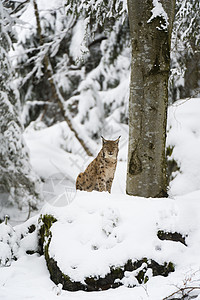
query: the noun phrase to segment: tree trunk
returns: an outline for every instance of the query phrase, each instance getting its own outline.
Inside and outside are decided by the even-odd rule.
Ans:
[[[166,128],[168,95],[168,81],[170,65],[170,54],[171,34],[175,8],[175,0],[128,0],[128,8],[132,50],[131,79],[130,86],[129,113],[129,145],[128,156],[127,179],[127,194],[146,197],[167,197],[166,163],[165,152]]]

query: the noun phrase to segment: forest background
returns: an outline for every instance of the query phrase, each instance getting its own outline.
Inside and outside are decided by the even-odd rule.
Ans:
[[[52,275],[48,258],[54,259],[62,272],[70,276],[75,291],[81,284],[81,289],[88,288],[87,279],[104,278],[115,270],[122,270],[115,283],[119,289],[96,293],[100,299],[168,299],[176,295],[178,299],[199,297],[199,247],[200,239],[199,208],[200,160],[199,156],[200,138],[199,130],[200,96],[200,24],[199,20],[200,2],[196,0],[176,0],[176,11],[172,35],[166,153],[168,165],[168,198],[145,198],[126,195],[125,187],[128,145],[128,112],[131,58],[131,44],[126,1],[50,0],[2,0],[0,4],[0,221],[0,298],[8,300],[19,299],[55,299],[58,295],[62,297],[92,299],[93,293],[71,293],[62,290],[61,281]],[[74,190],[76,175],[85,168],[101,148],[101,134],[107,139],[115,139],[121,135],[118,163],[112,193],[85,193]],[[125,273],[125,268],[130,266],[130,260],[136,269]],[[153,0],[152,5],[159,6],[160,0]],[[40,233],[46,224],[47,232]]]
[[[81,1],[63,1],[47,3],[43,1],[3,1],[1,5],[1,34],[3,43],[1,45],[1,64],[3,71],[1,83],[1,125],[2,137],[1,166],[1,189],[5,199],[9,199],[10,203],[17,202],[19,207],[28,206],[30,210],[36,208],[39,197],[40,180],[45,181],[45,178],[39,178],[35,175],[28,161],[28,153],[22,137],[22,132],[32,129],[37,130],[65,121],[67,126],[62,131],[62,148],[69,153],[78,154],[83,160],[79,169],[82,170],[88,160],[88,155],[96,155],[101,134],[108,138],[115,138],[120,131],[123,136],[121,148],[127,144],[128,122],[128,107],[131,57],[129,28],[126,1],[107,2],[103,1]],[[199,57],[199,1],[186,1],[176,1],[176,14],[173,28],[171,52],[171,70],[169,82],[169,105],[182,98],[198,97],[200,84]],[[126,159],[126,149],[122,150],[121,159]],[[174,167],[170,166],[169,171],[169,178]]]

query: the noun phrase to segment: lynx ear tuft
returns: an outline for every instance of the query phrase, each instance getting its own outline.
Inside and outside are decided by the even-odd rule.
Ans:
[[[115,140],[115,143],[118,143],[121,136],[121,135],[118,137],[119,138]]]
[[[103,144],[106,142],[106,141],[103,136],[101,136]]]
[[[105,137],[101,136],[103,144],[107,143],[109,141],[107,140],[103,138]]]

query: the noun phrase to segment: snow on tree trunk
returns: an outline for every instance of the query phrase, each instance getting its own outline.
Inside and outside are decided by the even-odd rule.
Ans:
[[[170,65],[170,54],[171,34],[175,8],[175,0],[154,0],[150,1],[128,0],[128,8],[132,50],[132,58],[129,109],[129,145],[127,175],[127,194],[148,197],[165,197],[167,193],[166,167],[165,150],[166,128],[168,95],[168,81]]]
[[[31,208],[36,208],[39,197],[38,188],[39,190],[39,179],[33,171],[29,162],[28,150],[24,142],[22,134],[23,130],[19,116],[19,105],[18,96],[12,81],[12,71],[8,56],[8,54],[11,44],[10,36],[12,29],[12,20],[7,9],[0,3],[0,37],[1,41],[0,48],[0,187],[1,199],[8,200],[12,203],[17,203],[20,208],[25,205],[27,205]]]

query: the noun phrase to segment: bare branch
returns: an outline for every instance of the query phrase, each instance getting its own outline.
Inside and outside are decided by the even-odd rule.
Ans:
[[[171,298],[171,297],[180,293],[184,293],[183,292],[187,291],[187,293],[189,293],[194,290],[200,290],[200,287],[195,287],[195,286],[193,287],[184,287],[179,289],[168,296],[162,299],[162,300],[166,300]]]
[[[65,107],[64,99],[63,99],[57,86],[53,78],[53,72],[51,66],[51,65],[47,52],[44,55],[44,61],[43,59],[44,65],[44,69],[49,81],[51,88],[52,93],[54,98],[58,104],[63,117],[70,129],[72,131],[79,142],[84,149],[88,156],[92,156],[92,153],[89,148],[84,141],[79,135],[76,129],[75,129],[71,119],[67,114]],[[37,6],[36,0],[33,0],[36,19],[37,25],[37,33],[39,37],[40,42],[40,46],[44,46],[44,40],[42,36],[38,7]]]

